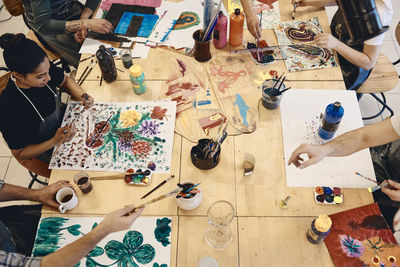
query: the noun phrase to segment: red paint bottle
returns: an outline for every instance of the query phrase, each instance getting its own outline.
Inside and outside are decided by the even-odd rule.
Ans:
[[[244,18],[244,14],[240,12],[240,9],[235,9],[235,12],[230,15],[230,19],[229,40],[229,44],[232,46],[238,46],[242,44],[243,40],[243,34]]]
[[[214,29],[213,36],[213,42],[214,46],[218,49],[221,49],[225,47],[227,43],[227,17],[222,13],[224,12],[220,11],[218,16],[216,25]]]

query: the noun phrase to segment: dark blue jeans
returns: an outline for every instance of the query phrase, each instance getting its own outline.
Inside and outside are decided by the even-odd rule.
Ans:
[[[8,252],[14,252],[16,251],[15,244],[14,240],[13,240],[10,232],[6,225],[1,221],[0,222],[0,250],[2,250]]]

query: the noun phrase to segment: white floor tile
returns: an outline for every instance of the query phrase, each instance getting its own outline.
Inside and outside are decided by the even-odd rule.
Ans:
[[[393,110],[395,114],[400,114],[400,94],[395,94],[385,93],[385,94],[387,101],[388,106]],[[382,115],[383,118],[387,118],[390,114],[386,109]]]
[[[10,162],[11,157],[0,157],[0,180],[4,180],[6,173],[7,170]]]
[[[362,98],[360,99],[359,104],[362,117],[368,117],[377,114],[379,110],[378,103],[375,99],[368,94],[364,94]],[[381,116],[377,117],[377,118],[369,120],[365,120],[363,121],[365,125],[370,124],[371,124],[382,121],[382,120]]]
[[[17,160],[13,157],[12,156],[5,178],[5,182],[7,183],[16,185],[24,187],[28,187],[29,184],[31,180],[31,176],[29,174],[27,169],[19,164]],[[40,188],[44,187],[43,186],[36,182],[35,182],[32,188],[36,189]],[[40,180],[45,181],[45,179],[46,178],[38,176]]]
[[[399,53],[398,53],[396,48],[395,43],[394,41],[384,41],[382,46],[381,48],[381,52],[383,53],[393,62],[399,58]]]
[[[4,140],[0,132],[0,157],[11,157],[12,155],[10,150],[8,146]]]

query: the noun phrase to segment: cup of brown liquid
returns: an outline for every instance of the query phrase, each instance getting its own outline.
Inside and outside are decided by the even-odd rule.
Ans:
[[[75,208],[78,203],[78,199],[73,189],[68,187],[63,187],[57,192],[56,197],[57,202],[60,204],[59,208],[58,208],[61,213],[65,213],[68,210]]]
[[[211,38],[208,39],[203,41],[203,32],[202,30],[198,30],[193,33],[193,38],[195,42],[194,49],[194,57],[197,61],[202,62],[203,62],[207,61],[211,59],[210,46]]]
[[[85,172],[81,171],[81,172],[76,173],[74,177],[74,181],[83,193],[89,193],[93,188],[93,186],[90,180],[89,174]]]

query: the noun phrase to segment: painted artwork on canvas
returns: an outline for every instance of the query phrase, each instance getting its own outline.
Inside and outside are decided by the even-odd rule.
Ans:
[[[130,12],[125,12],[122,16],[115,31],[115,33],[132,37],[149,37],[152,31],[154,26],[159,19],[159,15],[147,14],[136,13]]]
[[[282,56],[285,60],[286,66],[289,72],[314,69],[329,68],[337,66],[337,63],[332,50],[316,46],[314,39],[316,35],[322,31],[318,18],[316,17],[307,21],[300,21],[282,22],[275,27],[275,32],[279,43]]]
[[[150,165],[155,166],[154,173],[168,173],[170,169],[173,142],[176,108],[176,101],[149,101],[147,102],[125,103],[95,103],[90,109],[82,111],[82,107],[80,103],[73,102],[68,104],[62,125],[70,124],[74,120],[78,132],[71,141],[65,142],[55,149],[50,164],[50,169],[61,169],[115,171],[123,172],[129,169],[145,169]]]
[[[111,266],[152,266],[161,266],[165,267],[170,266],[171,234],[171,218],[139,217],[134,223],[129,230],[112,233],[99,242],[75,267],[80,266],[100,267]],[[102,219],[101,217],[47,217],[40,220],[36,238],[31,256],[41,257],[50,254],[71,243],[88,233],[100,223]]]
[[[400,259],[400,247],[397,243],[390,229],[384,219],[379,209],[378,205],[375,203],[328,216],[332,219],[332,227],[329,234],[325,240],[325,244],[335,265],[339,267],[344,266],[351,266],[355,267],[372,266],[389,267],[396,266],[396,261]]]

